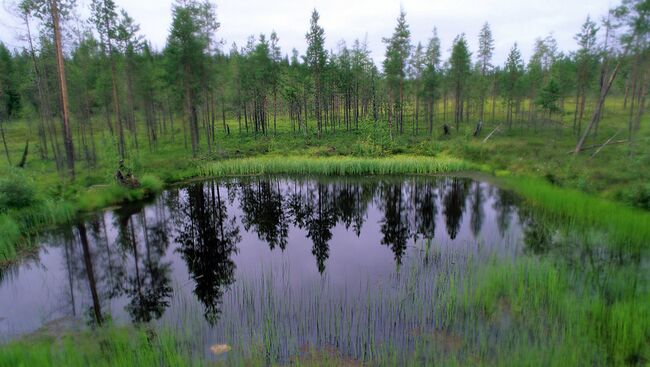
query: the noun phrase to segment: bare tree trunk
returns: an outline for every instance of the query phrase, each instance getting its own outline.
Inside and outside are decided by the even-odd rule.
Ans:
[[[73,179],[75,174],[74,165],[74,150],[72,136],[69,121],[68,96],[67,84],[63,54],[62,49],[62,38],[60,29],[58,7],[57,0],[50,0],[50,9],[52,17],[55,42],[55,48],[61,95],[62,115],[62,119],[64,138],[64,144],[66,152],[66,157],[67,165],[71,176]]]
[[[589,125],[587,126],[574,150],[574,154],[578,154],[581,150],[588,136],[590,131],[599,120],[599,117],[604,103],[610,88],[617,74],[620,67],[620,60],[616,65],[609,79],[606,83],[602,85],[601,90],[597,104],[593,115]]]
[[[2,119],[0,119],[0,135],[2,138],[3,143],[6,156],[8,164],[11,166],[12,164],[7,144],[4,130],[3,125]]]

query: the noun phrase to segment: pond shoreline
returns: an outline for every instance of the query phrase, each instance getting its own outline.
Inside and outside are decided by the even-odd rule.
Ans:
[[[39,248],[29,243],[30,238],[40,231],[64,224],[76,222],[85,215],[115,207],[146,201],[166,189],[180,185],[214,178],[271,175],[322,176],[360,176],[421,175],[436,176],[452,174],[458,177],[478,178],[489,183],[510,188],[525,198],[534,200],[536,204],[558,215],[572,210],[562,206],[551,207],[546,204],[546,197],[536,197],[536,192],[540,187],[546,196],[564,192],[581,195],[579,200],[587,200],[587,206],[603,206],[626,213],[625,218],[632,218],[633,223],[627,223],[626,227],[640,226],[647,228],[640,241],[650,242],[650,213],[613,201],[574,190],[556,186],[540,178],[515,176],[506,171],[493,171],[490,167],[447,156],[436,157],[418,156],[394,156],[378,158],[368,158],[348,156],[336,157],[272,156],[259,156],[250,158],[235,158],[217,162],[209,162],[178,175],[176,179],[164,183],[155,176],[148,174],[143,175],[143,186],[136,189],[127,189],[116,184],[89,187],[73,201],[60,201],[53,204],[56,210],[66,206],[67,216],[41,214],[45,219],[29,217],[34,223],[25,224],[21,218],[22,214],[36,209],[30,207],[0,216],[0,229],[3,220],[12,222],[8,227],[14,226],[20,229],[19,233],[13,232],[6,233],[4,247],[12,247],[13,253],[5,254],[0,253],[0,269],[20,262]],[[527,187],[523,190],[519,187],[523,181]],[[648,247],[639,242],[639,247]]]
[[[152,353],[162,346],[184,361],[214,362],[209,346],[227,346],[228,354],[215,359],[231,366],[270,358],[278,364],[310,357],[310,352],[331,352],[340,359],[382,365],[398,360],[414,364],[455,361],[476,362],[519,365],[535,360],[545,366],[561,360],[572,362],[605,360],[616,366],[627,360],[648,361],[644,339],[648,317],[644,283],[648,262],[635,254],[637,247],[617,244],[629,227],[599,222],[590,212],[606,210],[612,217],[621,208],[583,196],[539,182],[505,176],[489,176],[487,180],[500,181],[501,187],[473,179],[482,173],[460,171],[456,174],[431,174],[355,176],[271,175],[224,176],[203,182],[192,180],[170,186],[151,203],[127,205],[86,218],[84,222],[46,234],[35,266],[28,264],[4,285],[0,307],[13,322],[5,324],[7,330],[32,327],[39,309],[65,308],[46,314],[56,317],[91,307],[88,289],[98,289],[107,327],[65,331],[52,336],[27,333],[1,346],[10,360],[38,352],[53,361],[65,361],[56,351],[61,343],[77,344],[81,338],[103,338],[102,344],[124,343],[113,358]],[[93,255],[98,283],[84,275],[81,250]],[[51,279],[44,287],[60,291],[51,300],[37,287],[29,287],[30,279]],[[95,342],[74,349],[80,357],[97,349]],[[112,274],[123,274],[127,282],[112,282]],[[526,200],[515,192],[535,191]],[[11,289],[18,289],[27,296],[12,297]],[[84,245],[81,233],[87,230],[89,245]],[[114,283],[127,286],[113,294]],[[486,353],[485,347],[488,342],[497,347]],[[147,302],[137,297],[141,286]],[[643,231],[628,238],[644,239]],[[566,339],[574,340],[575,347],[567,347]],[[154,315],[150,320],[137,307]],[[317,355],[315,363],[331,357]],[[153,358],[162,361],[170,356],[160,355]],[[606,283],[597,281],[605,273]]]

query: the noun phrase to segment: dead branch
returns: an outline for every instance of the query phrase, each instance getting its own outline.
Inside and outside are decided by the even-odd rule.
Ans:
[[[593,145],[587,146],[582,147],[580,151],[585,151],[589,150],[603,146],[602,144],[597,144]],[[614,145],[626,143],[629,141],[625,139],[623,140],[618,140],[610,142],[607,144],[605,145]],[[572,149],[572,150],[567,152],[567,154],[574,154],[575,152],[576,151]]]
[[[594,158],[603,148],[607,145],[619,134],[620,130],[613,135],[603,144],[590,156],[590,159]]]
[[[498,125],[498,126],[494,128],[483,141],[484,144],[498,129],[499,129],[501,125]]]

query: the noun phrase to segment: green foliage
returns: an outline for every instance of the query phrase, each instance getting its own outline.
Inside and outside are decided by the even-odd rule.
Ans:
[[[560,99],[561,95],[560,96],[561,91],[559,86],[555,79],[550,79],[548,83],[543,87],[536,99],[536,103],[545,110],[552,114],[562,112],[558,103]]]
[[[35,185],[31,182],[32,181],[20,172],[16,171],[12,171],[5,177],[0,180],[0,212],[5,212],[9,210],[25,208],[34,204],[38,201]]]
[[[626,202],[633,206],[650,211],[650,186],[649,182],[644,184],[639,184],[622,194],[622,199]]]
[[[164,183],[158,177],[151,174],[144,174],[140,179],[141,187],[146,191],[150,193],[157,193],[161,191],[164,187]]]
[[[0,43],[0,121],[9,119],[16,116],[21,107],[21,101],[19,93],[18,93],[16,80],[18,76],[15,73],[15,66],[11,53],[1,41]]]

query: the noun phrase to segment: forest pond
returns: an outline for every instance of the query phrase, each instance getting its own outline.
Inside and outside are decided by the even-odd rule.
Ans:
[[[0,341],[29,333],[61,320],[78,320],[88,324],[97,316],[119,323],[142,322],[169,325],[196,338],[196,350],[209,355],[209,346],[217,342],[238,346],[256,342],[267,343],[280,358],[306,346],[334,346],[349,356],[361,357],[369,353],[366,341],[385,342],[408,348],[422,327],[436,328],[445,323],[444,315],[435,311],[439,280],[466,272],[476,264],[489,259],[515,257],[538,246],[535,216],[510,192],[470,178],[442,177],[308,178],[256,177],[190,183],[169,189],[148,203],[122,207],[88,216],[82,223],[54,230],[40,237],[41,251],[0,274]]]

